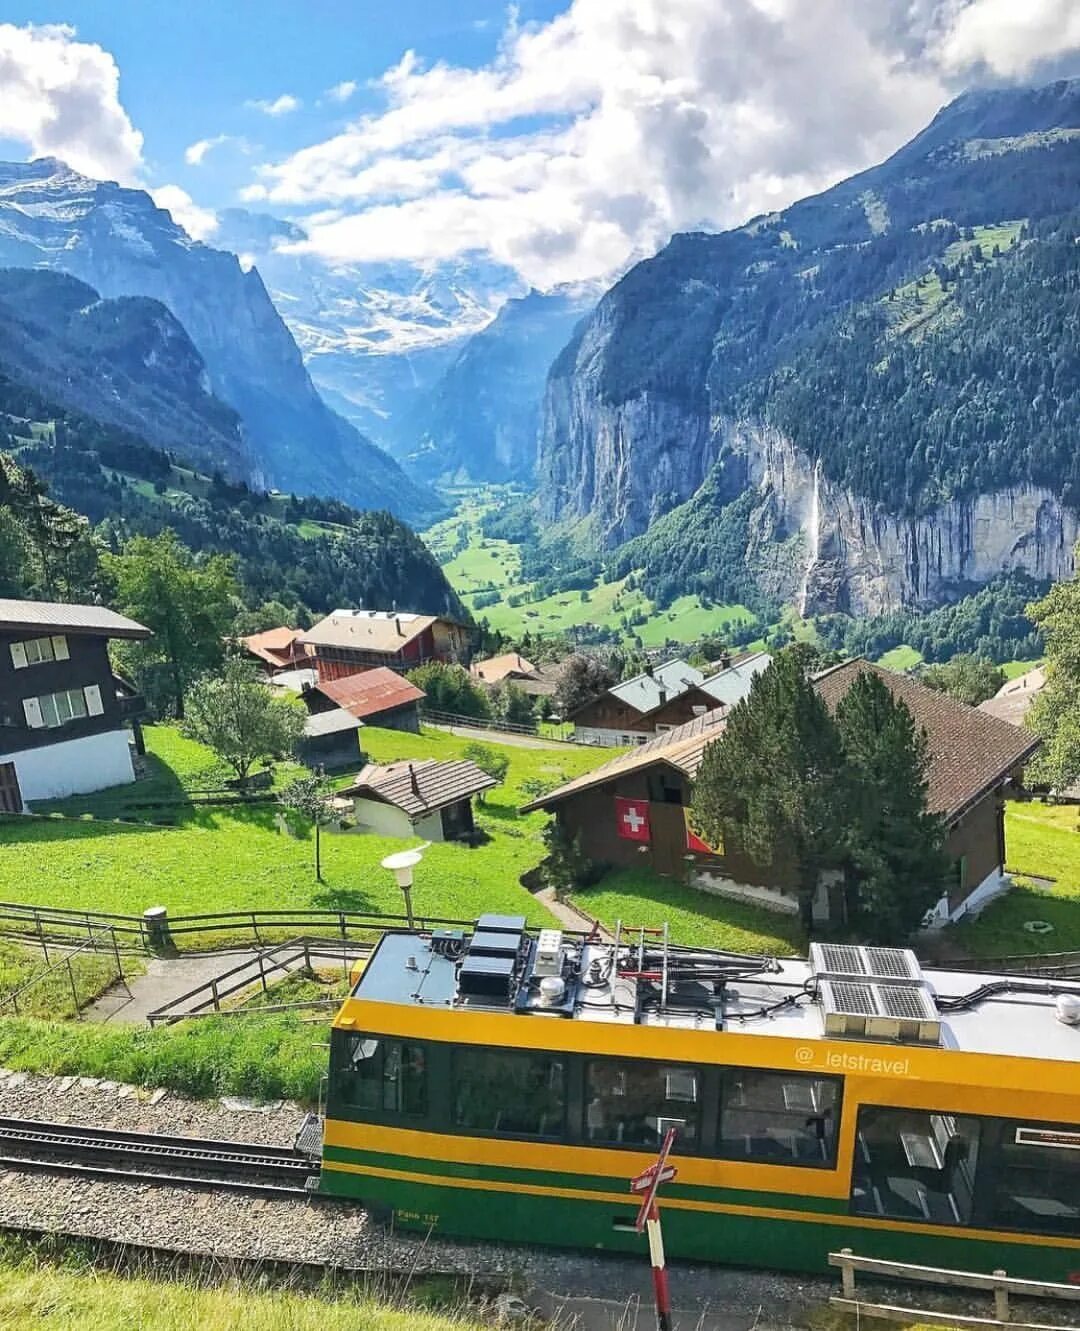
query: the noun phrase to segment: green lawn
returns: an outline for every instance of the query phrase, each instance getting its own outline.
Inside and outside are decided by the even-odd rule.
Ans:
[[[1014,660],[1002,664],[1001,668],[1005,675],[1007,680],[1012,680],[1026,673],[1041,664],[1041,658],[1023,660]]]
[[[896,671],[906,671],[920,664],[924,658],[916,649],[906,645],[901,645],[888,651],[878,658],[878,664],[888,669]]]
[[[367,1294],[341,1294],[323,1297],[292,1291],[278,1291],[233,1281],[214,1283],[180,1282],[118,1275],[69,1260],[52,1264],[32,1249],[8,1241],[0,1258],[0,1324],[9,1331],[37,1331],[51,1322],[70,1331],[133,1331],[137,1328],[152,1328],[156,1331],[354,1331],[480,1331],[484,1324],[463,1312],[459,1315],[429,1311],[403,1298],[394,1305]]]
[[[1005,896],[992,903],[975,921],[957,926],[954,938],[960,948],[975,955],[994,956],[1080,950],[1080,810],[1075,806],[1050,806],[1037,803],[1010,803],[1006,818],[1007,868],[1018,877],[1017,885]],[[1055,926],[1052,933],[1035,934],[1025,930],[1024,923],[1034,920],[1046,921]],[[1053,888],[1023,882],[1024,875],[1055,879]]]
[[[276,831],[274,806],[205,808],[182,804],[169,811],[174,827],[92,820],[9,818],[0,823],[0,900],[135,914],[154,904],[165,905],[172,914],[213,912],[234,909],[343,909],[397,913],[402,909],[401,893],[379,860],[405,843],[373,835],[323,833],[323,884],[315,881],[311,838],[295,839]],[[485,806],[477,805],[478,823],[491,838],[476,849],[450,843],[431,846],[418,872],[413,904],[419,914],[467,919],[488,910],[524,913],[536,922],[547,922],[548,916],[518,880],[542,859],[544,814],[518,816],[517,807],[529,798],[522,782],[560,783],[604,761],[611,752],[585,748],[533,749],[504,746],[511,764],[506,784],[489,794]],[[99,809],[109,818],[145,797],[147,789],[182,801],[184,788],[201,788],[214,766],[208,752],[166,726],[146,730],[155,774],[144,783],[76,801],[80,811]],[[413,757],[458,758],[469,741],[432,729],[418,736],[366,727],[362,733],[365,749],[376,762]]]
[[[668,922],[672,940],[680,944],[711,947],[742,952],[790,955],[805,951],[805,941],[796,918],[717,896],[657,875],[649,870],[625,869],[612,872],[596,886],[574,892],[573,903],[580,910],[611,928],[620,918],[625,926],[658,926]]]

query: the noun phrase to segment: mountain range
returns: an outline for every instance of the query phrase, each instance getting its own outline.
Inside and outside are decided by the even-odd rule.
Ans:
[[[312,378],[327,401],[379,445],[393,452],[412,448],[411,426],[404,424],[420,396],[435,386],[471,338],[490,324],[507,298],[524,295],[526,288],[514,271],[477,253],[450,260],[418,265],[405,262],[378,262],[329,265],[300,249],[307,237],[302,227],[292,222],[238,208],[222,210],[213,242],[240,255],[243,263],[257,265],[274,302],[300,348]]]
[[[819,195],[726,233],[676,235],[659,255],[635,266],[606,294],[555,361],[546,386],[539,469],[541,519],[624,569],[637,568],[661,601],[693,589],[720,597],[748,584],[809,612],[839,610],[862,614],[947,601],[1011,568],[1040,577],[1067,576],[1080,526],[1080,455],[1074,438],[1080,392],[1080,80],[962,95],[889,160]]]
[[[138,296],[160,302],[183,328],[204,364],[209,387],[241,420],[246,452],[232,447],[221,456],[220,468],[255,483],[301,493],[331,493],[363,508],[387,508],[416,522],[426,521],[441,509],[431,490],[407,478],[396,463],[326,405],[313,385],[295,341],[276,310],[256,269],[243,267],[235,255],[192,240],[144,191],[84,177],[52,158],[25,163],[0,163],[0,266],[57,269],[81,280],[107,301]]]

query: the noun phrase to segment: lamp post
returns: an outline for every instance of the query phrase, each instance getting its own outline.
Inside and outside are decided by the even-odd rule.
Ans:
[[[423,852],[431,843],[425,843],[420,847],[391,854],[381,861],[381,866],[394,874],[397,883],[403,893],[409,929],[414,929],[415,925],[412,908],[411,895],[415,868],[420,862],[423,856]]]

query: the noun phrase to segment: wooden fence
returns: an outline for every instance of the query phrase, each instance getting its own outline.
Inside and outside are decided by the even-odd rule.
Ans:
[[[1070,1331],[1069,1325],[1011,1321],[1010,1295],[1047,1300],[1080,1301],[1080,1285],[1036,1281],[1008,1276],[1004,1269],[985,1274],[922,1266],[855,1255],[849,1247],[828,1255],[829,1264],[841,1270],[842,1296],[830,1298],[830,1305],[845,1312],[911,1324],[921,1322],[965,1328],[1009,1328],[1013,1331]],[[992,1294],[994,1315],[986,1317],[868,1302],[858,1299],[856,1289],[856,1272],[960,1290],[980,1290]]]

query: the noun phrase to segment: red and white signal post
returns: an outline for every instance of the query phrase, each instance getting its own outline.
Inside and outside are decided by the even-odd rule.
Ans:
[[[647,1230],[656,1304],[658,1331],[671,1331],[671,1306],[657,1199],[660,1186],[676,1177],[677,1170],[666,1162],[676,1136],[676,1129],[669,1126],[655,1163],[631,1181],[631,1191],[643,1194],[641,1205],[635,1223],[637,1233]]]

